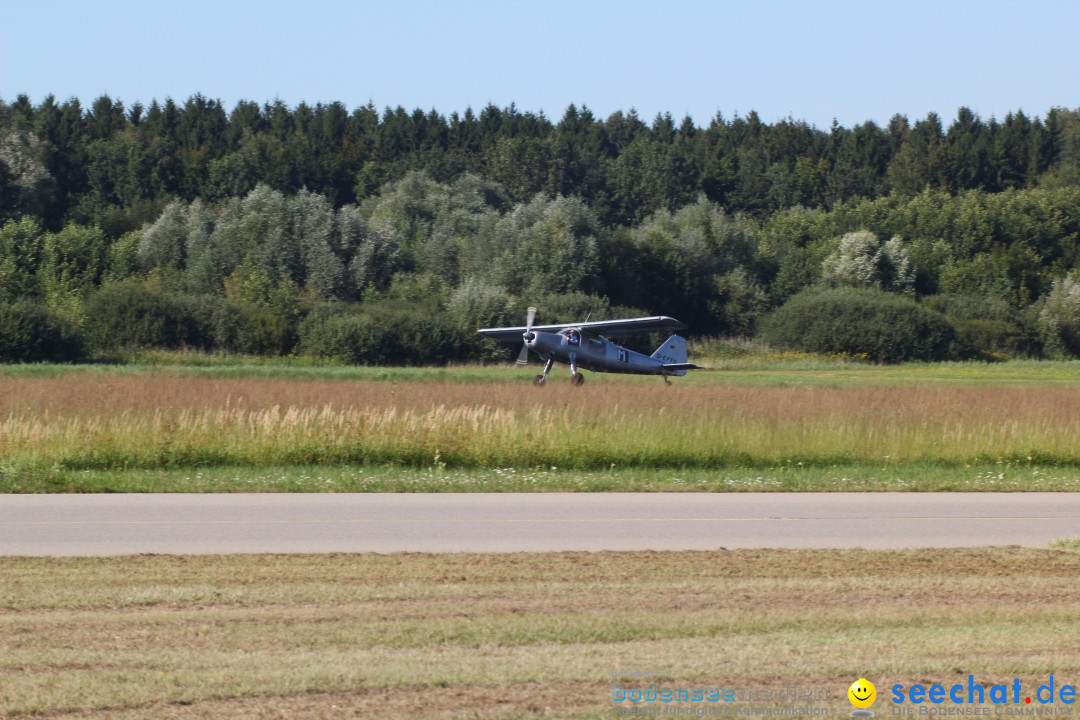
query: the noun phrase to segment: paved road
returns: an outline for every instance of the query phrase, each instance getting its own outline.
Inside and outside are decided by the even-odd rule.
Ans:
[[[761,494],[621,493],[601,494],[249,494],[0,495],[0,555],[116,555],[146,553],[183,554],[439,551],[664,550],[732,548],[941,547],[996,545],[1043,546],[1059,538],[1080,537],[1080,493],[991,494],[987,493],[917,494],[891,493]]]

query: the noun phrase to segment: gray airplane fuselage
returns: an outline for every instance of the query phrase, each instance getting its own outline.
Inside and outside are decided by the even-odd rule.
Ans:
[[[678,363],[679,359],[661,354],[650,356],[619,346],[601,336],[589,334],[573,328],[569,328],[556,333],[532,330],[532,339],[525,340],[528,347],[546,360],[551,359],[564,364],[576,363],[578,367],[596,372],[609,372],[654,375],[686,375],[686,370],[666,370],[662,367],[668,363]]]
[[[544,372],[533,379],[537,386],[544,385],[554,363],[568,364],[572,372],[571,381],[575,386],[584,383],[583,369],[601,372],[659,375],[670,385],[670,376],[683,376],[690,370],[703,368],[687,361],[687,343],[685,338],[677,334],[671,335],[649,356],[615,344],[605,336],[639,335],[685,329],[685,324],[670,316],[655,316],[534,326],[536,308],[529,307],[526,326],[482,328],[477,331],[480,335],[502,341],[524,340],[517,362],[522,365],[527,363],[530,350],[546,361]]]

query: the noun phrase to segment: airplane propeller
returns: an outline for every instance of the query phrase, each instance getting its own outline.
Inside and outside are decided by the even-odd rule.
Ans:
[[[516,362],[521,365],[527,364],[529,351],[528,344],[535,336],[532,332],[532,327],[537,311],[536,307],[529,307],[527,311],[527,316],[526,331],[523,335],[524,343]]]

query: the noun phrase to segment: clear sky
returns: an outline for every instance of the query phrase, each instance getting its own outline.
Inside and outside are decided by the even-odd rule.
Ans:
[[[647,121],[665,111],[705,126],[718,112],[729,118],[755,109],[768,123],[789,116],[826,129],[834,119],[847,127],[870,119],[882,124],[898,112],[916,120],[935,110],[948,123],[962,105],[987,118],[1018,110],[1041,116],[1052,107],[1080,108],[1080,0],[726,0],[677,2],[625,0],[87,0],[0,0],[0,97],[9,102],[25,92],[35,104],[51,93],[61,100],[76,96],[86,105],[104,93],[129,105],[169,97],[181,102],[195,93],[221,100],[229,110],[241,99],[263,102],[278,98],[289,104],[341,101],[350,109],[369,103],[449,112],[515,103],[520,111],[543,112],[557,121],[569,104],[586,105],[599,117],[633,108]]]

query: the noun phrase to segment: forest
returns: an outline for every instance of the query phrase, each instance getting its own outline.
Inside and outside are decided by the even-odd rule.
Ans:
[[[660,313],[682,318],[697,336],[756,337],[773,347],[881,361],[1080,356],[1080,109],[1053,108],[1040,118],[1017,112],[988,120],[963,107],[950,122],[938,116],[820,129],[790,118],[767,124],[756,115],[714,118],[704,127],[662,113],[647,123],[632,110],[603,118],[571,105],[558,121],[511,106],[443,115],[435,111],[240,101],[230,112],[218,101],[196,95],[184,101],[129,105],[102,95],[87,108],[76,99],[0,100],[0,362],[76,361],[149,348],[317,357],[358,364],[435,364],[508,358],[515,350],[476,337],[476,327],[523,322],[526,305],[536,305],[542,322]]]

